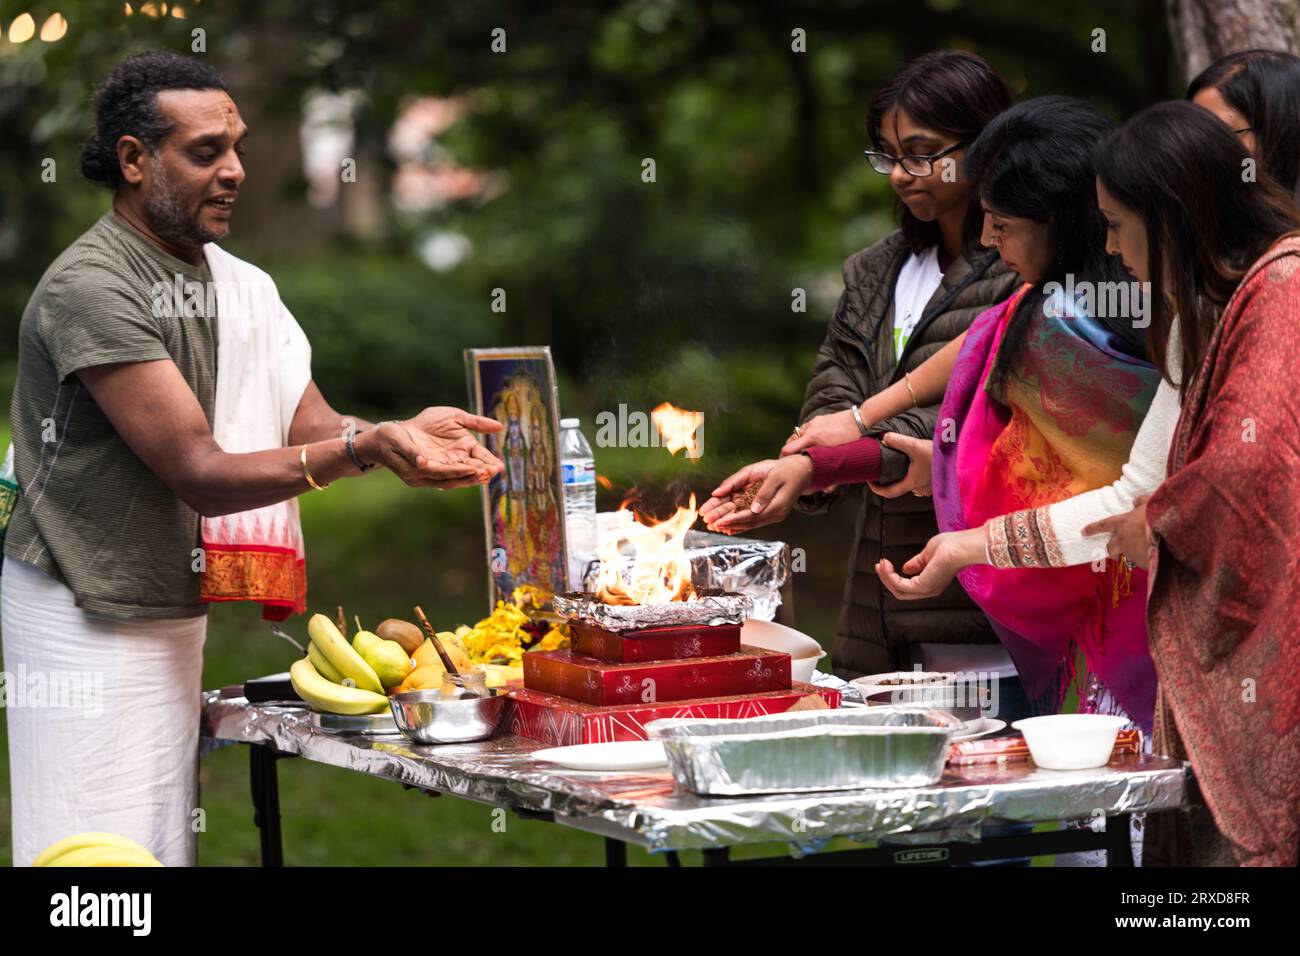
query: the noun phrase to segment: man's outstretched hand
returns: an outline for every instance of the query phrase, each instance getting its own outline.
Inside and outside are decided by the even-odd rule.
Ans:
[[[461,409],[443,406],[427,408],[410,420],[384,422],[357,437],[357,450],[363,460],[382,464],[411,486],[447,489],[482,484],[503,471],[504,463],[478,441],[474,433],[490,434],[501,430],[501,424],[494,419],[471,414]]]

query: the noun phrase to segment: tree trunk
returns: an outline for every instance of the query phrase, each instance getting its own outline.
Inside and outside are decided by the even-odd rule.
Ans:
[[[1229,53],[1255,48],[1263,48],[1300,54],[1300,4],[1295,0],[1166,0],[1167,17],[1176,55],[1185,80],[1189,82],[1214,60]]]

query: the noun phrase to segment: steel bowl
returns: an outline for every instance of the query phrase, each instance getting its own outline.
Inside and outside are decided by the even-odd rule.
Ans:
[[[967,723],[992,715],[990,689],[973,674],[913,671],[889,673],[865,676],[850,681],[868,705],[908,706],[940,709]]]
[[[423,744],[458,743],[486,739],[494,733],[503,719],[508,698],[496,687],[483,696],[468,693],[457,699],[444,698],[440,690],[416,690],[393,695],[390,699],[390,706],[398,728],[408,738]]]

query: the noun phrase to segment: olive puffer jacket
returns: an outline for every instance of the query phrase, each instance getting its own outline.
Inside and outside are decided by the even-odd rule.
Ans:
[[[1008,297],[1021,281],[1003,265],[995,252],[977,247],[951,264],[908,340],[900,360],[895,358],[893,300],[897,277],[910,251],[898,231],[850,257],[843,266],[844,290],[817,359],[799,420],[849,408],[891,384],[963,332],[982,311]],[[910,668],[921,660],[914,645],[992,643],[998,640],[987,621],[956,580],[936,598],[906,602],[895,599],[882,585],[873,568],[883,556],[897,567],[920,551],[937,530],[932,498],[904,495],[892,500],[878,497],[863,484],[803,496],[798,510],[815,512],[857,501],[859,512],[842,607],[831,655],[836,675],[845,678]],[[934,437],[938,405],[910,410],[873,426],[869,433],[880,435],[890,431],[925,438]],[[909,464],[905,454],[882,447],[881,482],[887,485],[902,478]]]

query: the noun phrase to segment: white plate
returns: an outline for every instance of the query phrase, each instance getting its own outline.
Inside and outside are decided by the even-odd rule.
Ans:
[[[577,745],[539,750],[531,755],[536,759],[550,762],[569,769],[584,770],[627,771],[667,767],[667,760],[661,743],[657,741],[627,741]]]
[[[1005,720],[985,717],[977,720],[968,722],[969,726],[964,727],[962,731],[951,738],[953,743],[974,740],[1003,730],[1007,725]]]

